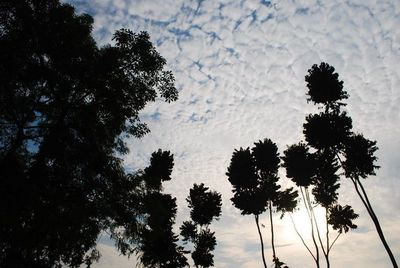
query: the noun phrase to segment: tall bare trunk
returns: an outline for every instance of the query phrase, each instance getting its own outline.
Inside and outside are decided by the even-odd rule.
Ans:
[[[257,227],[258,232],[259,234],[261,246],[262,260],[263,260],[264,268],[267,268],[267,265],[265,260],[264,249],[263,239],[262,236],[259,225],[259,215],[255,215],[255,220]]]

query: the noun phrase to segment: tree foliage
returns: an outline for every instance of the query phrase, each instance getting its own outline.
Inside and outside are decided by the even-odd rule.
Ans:
[[[349,205],[342,206],[338,204],[339,174],[340,169],[344,171],[344,175],[351,180],[355,187],[357,193],[366,208],[374,223],[380,238],[391,260],[394,267],[398,267],[395,259],[386,241],[378,219],[372,207],[366,192],[359,178],[365,178],[370,175],[375,175],[375,170],[379,167],[375,164],[377,157],[373,154],[377,151],[376,142],[367,139],[361,134],[354,134],[352,130],[352,120],[341,108],[347,104],[341,102],[349,97],[343,86],[343,82],[338,79],[338,75],[333,67],[326,63],[321,63],[318,67],[315,63],[309,71],[305,78],[308,90],[308,100],[323,108],[323,112],[308,115],[303,126],[306,144],[292,145],[285,151],[284,164],[288,175],[299,187],[305,187],[305,204],[309,212],[311,226],[316,226],[321,248],[324,254],[329,268],[329,253],[336,239],[329,245],[329,225],[340,234],[357,227],[353,222],[358,216]],[[313,186],[312,192],[317,203],[326,209],[326,219],[327,227],[326,240],[327,244],[325,248],[319,235],[317,222],[313,216],[313,207],[307,193],[307,186]],[[318,245],[314,239],[316,250],[314,258],[318,268]],[[310,146],[314,151],[309,153]],[[309,161],[312,157],[316,161]]]
[[[191,218],[196,224],[203,225],[209,225],[214,218],[218,219],[221,214],[221,195],[214,191],[209,191],[209,187],[205,187],[203,183],[199,184],[194,184],[190,191],[189,197],[186,199],[189,205]]]
[[[296,199],[299,194],[291,188],[281,191],[280,189],[278,173],[280,161],[277,145],[269,139],[265,139],[255,143],[250,152],[250,148],[245,149],[241,148],[234,151],[226,174],[233,187],[233,191],[234,195],[231,200],[234,206],[241,210],[241,215],[254,214],[255,220],[260,238],[261,246],[261,250],[264,267],[267,267],[264,255],[264,248],[262,235],[259,226],[259,215],[269,209],[270,213],[272,247],[273,251],[273,262],[278,267],[284,264],[276,256],[274,241],[274,236],[272,214],[273,206],[283,213],[293,211],[297,203]]]
[[[212,252],[217,244],[215,236],[215,233],[210,231],[209,225],[214,219],[218,220],[221,213],[221,209],[222,203],[221,194],[211,190],[202,183],[200,184],[194,184],[190,191],[188,198],[185,200],[189,203],[191,221],[185,221],[180,228],[183,241],[194,243],[194,249],[191,255],[196,267],[210,267],[214,265],[214,256]]]
[[[138,237],[138,245],[140,260],[145,267],[184,267],[188,264],[184,252],[183,247],[177,245],[178,240],[178,236],[174,234],[173,227],[177,210],[176,199],[170,195],[162,193],[162,189],[161,185],[163,181],[171,180],[170,176],[173,168],[173,155],[168,151],[163,151],[159,150],[151,155],[150,166],[144,169],[144,173],[139,177],[142,181],[142,189],[144,190],[141,196],[140,209],[143,220],[141,224],[140,233]]]
[[[148,102],[154,101],[158,95],[168,101],[175,101],[178,93],[174,86],[174,78],[171,72],[164,70],[165,61],[151,44],[148,33],[142,32],[137,34],[125,29],[117,31],[114,36],[115,45],[97,46],[91,35],[93,19],[88,15],[76,15],[73,6],[60,3],[56,0],[4,0],[0,6],[0,188],[0,266],[5,267],[11,266],[26,267],[37,265],[49,267],[64,264],[78,267],[83,261],[88,264],[99,256],[94,250],[98,234],[104,230],[116,231],[118,226],[125,227],[134,237],[138,202],[136,176],[124,174],[121,159],[115,155],[128,152],[123,139],[128,136],[140,137],[149,131],[146,125],[140,121],[138,115]]]
[[[331,243],[329,236],[329,224],[341,234],[343,228],[357,228],[352,222],[358,215],[354,213],[350,206],[343,206],[349,214],[337,212],[343,207],[338,204],[338,194],[340,174],[339,170],[342,163],[338,156],[349,144],[349,138],[352,134],[352,120],[345,112],[341,111],[341,107],[347,104],[340,102],[348,98],[348,94],[343,88],[343,83],[333,67],[326,63],[314,64],[306,76],[308,100],[322,108],[323,112],[308,115],[303,126],[303,133],[306,141],[288,147],[284,152],[283,165],[286,169],[287,176],[300,188],[306,210],[310,221],[312,239],[315,249],[313,254],[302,238],[303,243],[314,259],[317,267],[319,267],[319,254],[321,249],[327,263],[327,267],[330,267],[329,254],[331,249],[337,238]],[[315,204],[325,208],[326,231],[325,244],[322,239],[319,226],[314,211]],[[314,198],[314,203],[310,196],[310,188]]]
[[[358,215],[354,213],[354,211],[350,206],[346,205],[342,207],[341,205],[336,205],[329,208],[329,216],[328,223],[333,226],[331,227],[335,230],[338,230],[339,233],[346,232],[347,232],[351,229],[353,229],[357,228],[357,224],[356,226],[352,221],[357,218],[358,218]]]
[[[307,95],[309,96],[308,101],[312,101],[316,104],[322,104],[330,108],[337,108],[342,105],[339,101],[349,98],[347,92],[343,90],[343,81],[338,80],[339,75],[335,72],[335,68],[326,63],[322,62],[320,65],[314,64],[311,69],[308,70],[308,75],[305,76],[305,80],[307,83],[308,92]]]

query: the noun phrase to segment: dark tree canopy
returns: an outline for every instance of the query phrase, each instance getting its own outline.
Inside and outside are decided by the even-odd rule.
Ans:
[[[93,20],[88,14],[76,15],[73,7],[55,0],[4,0],[0,5],[0,211],[0,266],[29,267],[35,265],[49,267],[63,264],[76,266],[85,261],[89,263],[99,255],[95,252],[87,254],[89,250],[94,249],[97,237],[102,230],[117,230],[119,226],[129,227],[130,235],[134,236],[138,201],[136,176],[125,174],[121,160],[116,154],[125,154],[128,150],[123,140],[126,136],[140,137],[149,131],[145,124],[140,122],[138,115],[148,102],[154,101],[159,95],[169,102],[177,99],[172,73],[164,70],[165,60],[157,52],[145,32],[136,34],[128,30],[117,31],[114,36],[115,45],[98,47],[91,34]]]
[[[176,199],[168,194],[162,193],[162,182],[171,179],[170,177],[174,163],[172,154],[168,151],[164,151],[160,150],[153,153],[150,160],[150,165],[137,175],[136,180],[140,185],[140,190],[136,191],[139,196],[138,209],[140,222],[136,225],[138,234],[135,236],[125,232],[122,236],[131,239],[137,239],[131,243],[138,246],[136,251],[142,264],[146,267],[166,267],[175,268],[187,266],[187,260],[184,254],[183,247],[178,245],[178,235],[174,234],[173,227],[177,211]],[[130,230],[126,227],[125,230]]]
[[[191,221],[185,221],[180,228],[184,243],[185,242],[190,242],[194,244],[194,249],[191,254],[193,260],[196,267],[210,267],[214,265],[214,261],[213,260],[214,256],[212,252],[215,249],[216,243],[215,233],[210,231],[209,226],[213,219],[218,220],[221,213],[221,209],[222,203],[221,194],[211,190],[202,183],[200,184],[194,184],[190,191],[188,198],[185,200],[189,203]]]
[[[347,92],[343,90],[343,81],[338,80],[339,75],[335,72],[335,68],[326,63],[322,62],[319,66],[315,64],[308,71],[309,74],[305,76],[305,80],[307,83],[309,100],[317,104],[322,104],[327,106],[331,108],[338,107],[338,105],[344,105],[338,102],[348,98]]]
[[[374,164],[378,158],[374,154],[377,149],[376,141],[371,141],[365,138],[360,134],[356,134],[349,137],[346,141],[345,148],[344,150],[345,160],[343,165],[347,176],[351,177],[353,176],[365,178],[371,175],[375,175],[375,170],[380,167]]]
[[[160,189],[162,181],[167,181],[172,180],[170,176],[172,172],[173,164],[173,158],[169,151],[163,151],[159,150],[153,153],[150,160],[150,166],[144,169],[145,174],[145,178],[147,186],[152,189]]]
[[[261,175],[266,177],[267,176],[276,176],[278,172],[280,160],[279,157],[278,149],[275,143],[273,143],[270,139],[266,139],[263,141],[259,141],[253,144],[256,145],[252,149],[252,156],[253,156],[256,168]]]
[[[263,213],[267,208],[267,201],[276,199],[280,187],[277,183],[279,179],[277,175],[280,161],[277,145],[269,139],[265,139],[255,143],[250,152],[250,148],[235,150],[232,156],[230,165],[226,174],[233,187],[234,196],[231,200],[238,209],[242,210],[242,214],[252,214],[257,215]]]
[[[267,138],[254,143],[253,149],[240,149],[234,151],[226,174],[233,187],[233,191],[234,195],[231,200],[234,206],[241,210],[242,215],[253,214],[259,235],[260,239],[262,259],[264,267],[266,268],[267,264],[264,253],[264,244],[259,223],[259,215],[269,209],[270,226],[271,230],[272,256],[275,267],[281,267],[285,264],[276,256],[274,237],[274,232],[272,214],[274,207],[284,215],[285,212],[292,212],[295,208],[297,203],[296,199],[299,194],[291,188],[281,191],[281,187],[278,183],[279,179],[278,174],[280,159],[276,144]]]
[[[210,231],[209,229],[205,229],[200,231],[198,235],[197,240],[195,245],[195,249],[192,253],[192,258],[195,264],[200,267],[210,267],[214,265],[214,261],[213,260],[214,256],[212,253],[213,249],[214,250],[217,243],[216,242],[215,233]]]
[[[338,148],[342,148],[346,138],[350,135],[352,126],[352,122],[351,118],[347,116],[345,112],[340,113],[333,112],[329,113],[325,111],[324,113],[308,115],[306,118],[306,122],[303,126],[304,130],[305,139],[309,145],[318,150],[334,147]]]
[[[338,174],[339,166],[337,162],[335,154],[328,150],[325,150],[321,152],[317,152],[316,162],[317,166],[317,172],[315,177],[314,186],[312,190],[314,197],[315,201],[323,207],[327,208],[337,202],[338,198],[338,190],[340,186],[339,180],[340,178]]]
[[[303,143],[293,145],[289,146],[284,152],[283,161],[282,166],[286,168],[287,177],[291,179],[298,186],[302,186],[306,187],[312,184],[314,177],[316,174],[316,160],[313,154],[309,153],[309,148]]]
[[[282,213],[281,217],[283,217],[285,213],[290,212],[294,212],[297,206],[298,201],[297,200],[298,196],[298,192],[292,189],[294,188],[292,187],[289,188],[282,191],[279,191],[278,196],[276,200],[274,200],[274,204],[276,207],[277,211],[281,212]]]
[[[149,194],[144,197],[144,208],[148,216],[146,222],[146,226],[141,233],[140,250],[140,261],[147,267],[168,267],[172,268],[183,267],[187,266],[187,260],[183,253],[184,253],[183,248],[177,245],[178,237],[174,234],[172,230],[177,210],[176,199],[167,194],[163,194],[159,192],[155,192]]]
[[[252,188],[256,187],[258,183],[257,178],[256,170],[255,169],[254,160],[252,156],[249,148],[245,149],[241,148],[239,150],[235,150],[233,154],[231,159],[231,163],[226,174],[227,174],[229,182],[235,187],[240,188]]]
[[[323,108],[323,112],[316,114],[311,114],[306,117],[306,122],[303,126],[306,143],[313,148],[317,157],[317,176],[310,182],[315,184],[313,192],[316,201],[327,209],[327,222],[341,233],[357,227],[352,222],[357,216],[350,206],[341,206],[337,204],[337,190],[339,186],[337,175],[338,168],[344,169],[344,174],[353,184],[357,193],[371,218],[384,247],[394,267],[398,267],[396,260],[386,240],[377,216],[374,211],[360,178],[365,178],[371,175],[375,175],[375,171],[378,167],[375,163],[377,158],[374,154],[377,149],[376,142],[364,138],[362,134],[355,134],[352,130],[352,120],[341,108],[347,104],[340,102],[348,98],[348,94],[343,88],[343,81],[338,81],[338,75],[333,67],[323,61],[319,66],[314,64],[305,78],[308,89],[308,101],[314,102],[319,108]],[[295,165],[286,162],[288,177],[293,177],[296,173],[301,174],[300,165]],[[327,251],[323,250],[329,268],[329,254],[330,248],[327,244]],[[299,163],[304,162],[305,157],[299,155]],[[297,157],[287,158],[291,162],[295,162]],[[318,255],[315,259],[318,267]],[[307,186],[304,182],[299,186]],[[307,206],[312,208],[312,203]]]
[[[336,206],[332,206],[329,210],[329,214],[328,223],[332,226],[334,230],[338,230],[339,233],[345,232],[345,233],[349,231],[350,229],[354,229],[358,227],[353,222],[354,219],[358,218],[358,215],[354,213],[354,211],[350,206],[346,205],[342,207],[341,205],[334,205]]]
[[[205,187],[203,183],[197,185],[196,183],[190,191],[189,197],[186,199],[191,209],[190,215],[192,220],[196,223],[200,225],[209,225],[214,218],[218,218],[221,213],[222,200],[220,194],[214,191],[209,191],[209,187]]]

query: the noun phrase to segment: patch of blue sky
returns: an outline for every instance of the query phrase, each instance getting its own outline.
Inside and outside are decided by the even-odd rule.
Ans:
[[[260,20],[261,23],[264,23],[273,19],[274,17],[273,13],[269,13],[267,16]]]
[[[271,1],[264,0],[260,0],[260,4],[265,6],[270,7],[272,5]]]
[[[198,114],[194,113],[192,113],[189,118],[188,121],[191,122],[196,122],[200,121],[200,118]]]
[[[219,41],[223,40],[221,38],[216,32],[211,31],[209,32],[205,32],[210,39],[210,44],[213,44],[215,40],[219,40]]]
[[[310,10],[309,8],[301,7],[296,9],[295,14],[300,15],[308,15]]]
[[[189,105],[193,105],[197,103],[198,103],[199,99],[200,98],[195,97],[192,93],[192,98],[191,99],[188,103]]]
[[[190,6],[184,3],[181,7],[180,10],[180,12],[188,17],[191,17],[192,15],[193,13],[194,15],[196,10]]]
[[[193,15],[200,15],[200,11],[203,3],[205,1],[203,0],[197,0],[197,8],[195,10],[195,14]]]
[[[154,121],[159,121],[161,117],[161,113],[157,110],[152,114],[151,113],[150,118]]]
[[[189,65],[189,68],[196,66],[198,69],[199,70],[200,70],[205,66],[199,61],[201,60],[195,60],[197,61],[193,61],[191,65]]]
[[[237,30],[242,23],[243,22],[242,19],[238,19],[238,21],[237,19],[234,25],[233,30],[233,31]]]
[[[255,10],[253,10],[250,15],[251,19],[250,24],[248,25],[252,25],[257,22],[257,11]]]
[[[229,55],[236,57],[234,58],[238,58],[238,54],[239,55],[237,51],[236,53],[236,50],[232,48],[228,47],[224,49],[229,53]]]
[[[40,142],[39,142],[29,139],[27,142],[27,149],[30,153],[34,154],[38,152],[39,150],[39,148]]]
[[[168,31],[176,36],[178,40],[191,40],[193,37],[191,33],[190,34],[190,30],[177,28],[174,27],[174,28],[169,29]]]
[[[200,122],[204,124],[206,124],[208,120],[208,118],[204,116],[202,116],[196,113],[192,113],[189,118],[188,121],[188,122],[193,123],[200,123]]]

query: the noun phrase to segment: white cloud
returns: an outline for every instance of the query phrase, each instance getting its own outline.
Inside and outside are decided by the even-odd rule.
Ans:
[[[108,42],[113,31],[121,27],[128,27],[135,31],[147,30],[174,72],[180,89],[180,99],[173,104],[157,103],[148,106],[142,114],[153,132],[142,139],[128,141],[132,151],[125,160],[127,167],[133,169],[145,166],[152,151],[162,147],[175,153],[174,181],[166,185],[166,190],[177,195],[180,213],[184,212],[185,198],[193,182],[203,182],[222,193],[225,204],[221,224],[216,224],[218,244],[215,263],[217,267],[261,267],[257,238],[253,221],[240,216],[230,204],[230,187],[225,174],[234,148],[251,146],[256,140],[268,137],[275,141],[282,152],[287,145],[302,139],[302,125],[306,114],[316,109],[306,102],[304,77],[312,64],[326,61],[335,66],[350,96],[347,109],[353,119],[354,129],[378,141],[380,169],[376,177],[365,181],[366,187],[393,251],[400,262],[398,235],[400,229],[395,223],[400,221],[400,196],[397,190],[400,141],[400,68],[400,53],[400,1],[274,1],[268,6],[258,1],[93,1],[71,0],[79,9],[95,15],[95,37],[103,43]],[[361,215],[358,225],[369,231],[364,233],[352,233],[342,237],[332,252],[332,263],[338,267],[383,267],[390,264],[372,224],[349,182],[343,181],[340,200],[350,203]],[[310,267],[312,260],[298,240],[297,244],[280,248],[280,257],[292,267]],[[149,116],[156,111],[160,113],[160,120],[152,121]],[[179,220],[187,216],[179,214]],[[252,250],[247,249],[251,242]]]

